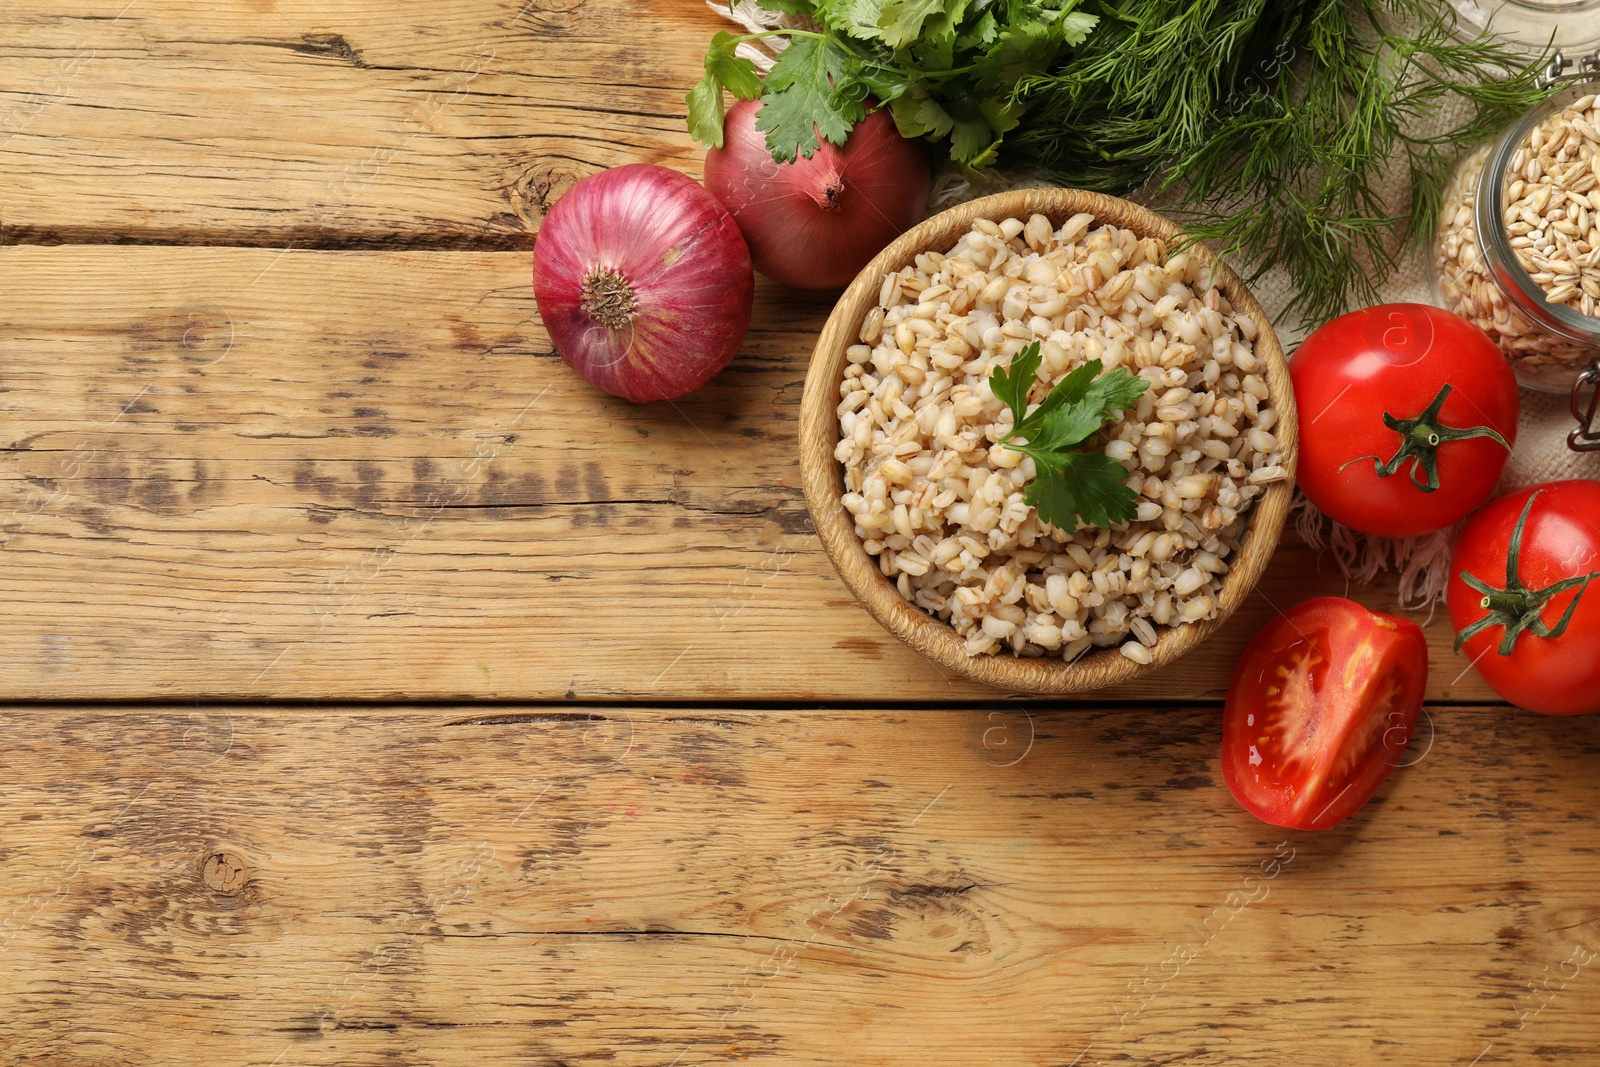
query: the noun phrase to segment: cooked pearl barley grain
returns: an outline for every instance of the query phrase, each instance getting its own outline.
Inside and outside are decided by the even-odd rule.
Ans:
[[[1271,483],[1287,478],[1253,320],[1235,312],[1193,256],[1080,213],[1055,229],[1043,215],[997,222],[981,218],[949,253],[920,253],[912,265],[883,279],[878,307],[868,313],[840,384],[838,461],[844,466],[844,504],[868,553],[905,598],[955,628],[971,654],[1075,657],[1092,647],[1116,647],[1134,662],[1149,663],[1158,628],[1214,618],[1228,559],[1244,533],[1247,510]],[[1012,429],[1011,410],[990,389],[989,374],[1035,340],[1043,357],[1030,398],[1036,403],[1069,371],[1095,358],[1146,380],[1144,397],[1090,442],[1123,465],[1139,501],[1136,520],[1115,528],[1063,531],[1043,522],[1022,497],[1036,473],[1033,459],[997,443]]]

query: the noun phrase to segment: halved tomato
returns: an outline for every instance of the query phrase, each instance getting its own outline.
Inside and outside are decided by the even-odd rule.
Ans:
[[[1324,597],[1301,603],[1267,624],[1247,648],[1232,678],[1224,714],[1222,768],[1229,789],[1245,810],[1273,825],[1297,829],[1322,829],[1338,824],[1361,807],[1401,761],[1422,707],[1428,672],[1427,644],[1419,627],[1410,621],[1373,611],[1345,598]]]

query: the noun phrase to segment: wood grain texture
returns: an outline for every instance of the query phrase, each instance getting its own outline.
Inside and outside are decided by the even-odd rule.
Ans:
[[[595,393],[554,356],[534,314],[526,252],[279,252],[267,249],[6,247],[0,255],[0,609],[0,699],[223,697],[906,701],[993,697],[997,692],[948,675],[901,645],[854,603],[812,534],[800,488],[795,429],[809,349],[830,299],[762,286],[745,352],[710,387],[677,403],[638,407]],[[1242,646],[1278,607],[1348,588],[1331,562],[1289,544],[1226,629],[1175,666],[1109,693],[1114,698],[1219,699]],[[1488,700],[1492,695],[1452,652],[1442,612],[1430,624],[1434,700]],[[1355,594],[1377,608],[1395,607],[1392,582]]]
[[[489,1065],[905,1064],[1285,1063],[1582,1063],[1595,1059],[1597,723],[1436,706],[1406,768],[1351,822],[1317,836],[1276,833],[1237,810],[1218,779],[1216,711],[1180,706],[1220,697],[1241,646],[1278,606],[1347,588],[1331,563],[1290,542],[1225,631],[1174,667],[1096,698],[1141,702],[1110,711],[1013,702],[931,713],[900,705],[999,695],[941,673],[879,629],[832,574],[801,501],[794,432],[808,355],[832,301],[762,287],[746,350],[713,386],[677,404],[638,409],[593,393],[559,362],[533,315],[527,250],[546,207],[580,176],[622,162],[700,166],[682,125],[683,99],[718,20],[699,0],[223,0],[33,0],[0,8],[0,242],[106,242],[105,246],[0,248],[0,700],[195,700],[157,707],[7,707],[0,730],[0,1065]],[[202,697],[573,701],[573,707],[219,707]],[[1429,628],[1436,701],[1488,699],[1437,618]],[[890,702],[875,713],[748,711],[769,700]],[[716,711],[610,703],[728,701]],[[1392,581],[1357,596],[1392,609]]]
[[[1220,783],[1216,710],[798,713],[445,708],[422,712],[174,707],[134,712],[68,708],[7,713],[0,730],[8,786],[0,800],[0,1059],[25,1064],[581,1064],[657,1067],[733,1062],[862,1067],[964,1063],[1041,1067],[1117,1063],[1582,1063],[1598,1058],[1600,904],[1594,886],[1600,719],[1553,720],[1495,710],[1436,708],[1416,755],[1352,821],[1319,835],[1277,831],[1239,811]]]
[[[1137,665],[1114,647],[1095,650],[1070,663],[1055,655],[1029,659],[1008,655],[972,657],[953,628],[911,604],[882,573],[878,559],[867,553],[842,502],[845,487],[842,467],[834,454],[840,440],[839,393],[849,348],[860,343],[860,330],[869,311],[879,306],[884,276],[911,265],[920,253],[949,253],[980,218],[998,222],[1044,214],[1056,228],[1080,213],[1143,237],[1172,242],[1180,233],[1177,225],[1130,201],[1082,190],[1032,189],[997,194],[970,201],[928,219],[904,233],[874,258],[840,297],[820,335],[808,370],[799,423],[799,457],[808,506],[819,540],[852,593],[890,631],[946,670],[1009,690],[1038,694],[1068,694],[1090,691],[1150,675],[1184,655],[1227,624],[1231,615],[1245,602],[1274,554],[1293,499],[1298,439],[1297,409],[1284,355],[1268,317],[1232,271],[1224,267],[1218,286],[1238,316],[1250,316],[1259,332],[1253,350],[1265,363],[1264,373],[1278,421],[1274,429],[1290,479],[1270,485],[1251,510],[1249,521],[1220,589],[1215,617],[1196,624],[1160,629],[1149,665]],[[1217,260],[1200,245],[1189,252],[1214,272]]]
[[[315,0],[35,0],[0,7],[0,186],[6,239],[34,241],[128,240],[320,247],[356,245],[517,247],[529,244],[546,207],[579,177],[621,163],[657,161],[699,174],[701,153],[684,128],[685,95],[698,78],[710,34],[728,25],[698,0],[434,0],[424,3],[354,0],[331,5]]]

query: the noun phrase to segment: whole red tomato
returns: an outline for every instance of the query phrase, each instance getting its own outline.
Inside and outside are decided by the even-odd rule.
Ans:
[[[1248,812],[1273,825],[1297,829],[1322,829],[1338,824],[1361,807],[1401,761],[1423,703],[1428,673],[1427,645],[1421,630],[1412,622],[1370,610],[1346,598],[1324,597],[1301,603],[1266,625],[1248,647],[1233,674],[1224,711],[1222,769],[1229,790]]]
[[[1600,577],[1600,481],[1572,480],[1531,487],[1497,499],[1475,515],[1462,532],[1454,551],[1447,600],[1452,625],[1457,631],[1456,649],[1464,653],[1487,683],[1505,699],[1531,711],[1553,715],[1584,714],[1600,710],[1600,586],[1590,589],[1590,582]]]
[[[1335,521],[1358,531],[1389,537],[1413,536],[1441,529],[1465,517],[1493,492],[1515,439],[1520,403],[1515,376],[1498,348],[1482,331],[1451,312],[1419,304],[1386,304],[1342,316],[1325,324],[1304,341],[1289,364],[1299,416],[1300,444],[1297,479],[1311,501]]]

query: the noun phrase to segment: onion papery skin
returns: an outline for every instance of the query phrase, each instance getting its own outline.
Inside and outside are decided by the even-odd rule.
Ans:
[[[534,285],[538,311],[561,359],[599,390],[639,403],[679,397],[702,387],[733,359],[750,322],[754,284],[750,255],[736,222],[717,199],[693,179],[664,167],[632,163],[579,180],[549,211],[535,240]]]
[[[877,252],[925,216],[931,184],[931,169],[925,143],[901,137],[886,109],[874,110],[853,128],[842,149],[824,140],[810,158],[800,157],[788,164],[773,161],[763,133],[755,127],[759,101],[736,102],[725,119],[723,148],[708,151],[705,166],[706,185],[734,215],[749,245],[755,268],[774,281],[797,288],[824,289],[846,286]]]

